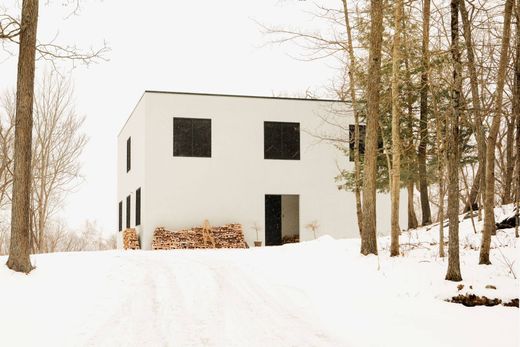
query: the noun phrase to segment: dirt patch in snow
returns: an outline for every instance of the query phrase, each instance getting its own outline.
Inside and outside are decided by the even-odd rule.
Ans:
[[[446,301],[451,302],[458,303],[468,307],[481,306],[492,306],[501,305],[511,307],[519,307],[519,299],[517,298],[513,299],[509,301],[504,301],[498,298],[489,298],[485,296],[480,296],[473,294],[459,294]]]

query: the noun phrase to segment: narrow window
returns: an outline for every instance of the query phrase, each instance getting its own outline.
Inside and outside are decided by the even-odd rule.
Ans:
[[[351,124],[349,126],[349,160],[354,162],[355,135],[355,125]],[[364,125],[359,125],[359,154],[362,155],[365,153],[365,144],[366,126]]]
[[[135,221],[135,225],[137,226],[141,224],[141,188],[138,188],[136,191],[136,202]]]
[[[173,120],[173,155],[180,157],[211,157],[211,119],[175,118]]]
[[[129,194],[126,199],[126,228],[130,228],[130,224],[131,218],[130,213],[131,215],[131,197]]]
[[[127,140],[126,149],[126,168],[127,172],[129,172],[131,168],[131,138],[130,136]]]
[[[118,205],[119,205],[118,221],[119,231],[122,231],[123,223],[122,215],[123,211],[123,203],[121,200]]]
[[[298,160],[300,159],[300,123],[274,122],[264,122],[264,159],[275,159]]]

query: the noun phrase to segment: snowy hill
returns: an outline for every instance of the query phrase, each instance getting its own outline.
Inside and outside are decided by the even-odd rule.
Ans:
[[[480,235],[474,234],[470,219],[461,223],[461,265],[464,289],[458,291],[456,283],[443,281],[448,261],[437,256],[438,231],[436,226],[403,233],[401,240],[404,257],[388,258],[389,238],[379,238],[380,257],[359,255],[359,240],[335,240],[324,236],[315,241],[277,247],[240,250],[120,251],[50,254],[33,256],[33,263],[38,267],[29,275],[13,273],[4,266],[0,268],[0,295],[1,299],[0,334],[3,346],[301,346],[502,346],[518,346],[519,309],[512,307],[469,307],[443,301],[466,290],[503,299],[518,298],[519,281],[512,276],[511,269],[518,276],[518,242],[512,229],[498,232],[492,243],[492,266],[477,266]],[[485,285],[493,285],[498,289],[486,289]]]

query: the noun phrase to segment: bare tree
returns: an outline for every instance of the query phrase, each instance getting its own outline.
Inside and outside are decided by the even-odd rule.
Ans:
[[[361,253],[365,255],[370,254],[377,254],[376,219],[376,175],[377,169],[376,165],[377,151],[377,138],[378,128],[381,73],[382,40],[383,26],[383,0],[371,0],[370,5],[370,15],[371,21],[370,28],[369,61],[367,83],[367,113],[364,170],[363,189],[363,227],[361,237]]]
[[[484,131],[482,125],[483,121],[482,116],[482,105],[479,90],[479,85],[475,59],[471,26],[465,4],[465,0],[460,2],[460,9],[463,26],[463,30],[466,49],[468,62],[467,63],[470,81],[471,97],[474,115],[472,124],[474,128],[476,135],[479,161],[479,165],[475,179],[469,196],[468,203],[465,208],[466,212],[478,207],[477,203],[479,190],[485,190],[485,177],[484,175],[486,159],[485,155],[486,149],[486,145]]]
[[[86,117],[80,117],[76,114],[73,103],[73,89],[70,82],[53,73],[48,73],[43,78],[41,84],[37,87],[35,106],[34,142],[33,149],[34,154],[32,172],[33,179],[32,183],[33,189],[31,209],[32,227],[31,242],[34,253],[43,251],[47,221],[59,206],[68,193],[79,183],[80,171],[79,157],[87,142],[87,137],[80,129]]]
[[[395,6],[394,21],[395,25],[395,29],[393,41],[392,68],[392,151],[391,196],[391,256],[399,256],[399,236],[400,232],[399,219],[400,177],[401,154],[400,121],[400,115],[399,88],[401,56],[400,52],[401,46],[402,25],[404,8],[403,0],[398,0]]]
[[[516,53],[515,76],[514,81],[513,104],[513,113],[516,119],[516,190],[515,196],[516,214],[516,219],[515,236],[519,238],[520,216],[520,0],[517,0],[516,7]]]
[[[491,235],[495,230],[494,208],[495,196],[495,176],[494,171],[496,140],[502,116],[502,107],[504,86],[506,77],[506,72],[508,61],[508,53],[510,41],[510,30],[513,5],[513,0],[506,0],[504,14],[504,22],[497,83],[495,102],[495,112],[493,116],[492,123],[487,139],[486,158],[486,167],[485,174],[486,184],[484,204],[484,229],[482,235],[482,242],[480,254],[479,264],[490,264],[489,254],[491,239]]]
[[[451,0],[451,51],[453,67],[452,100],[451,113],[448,118],[447,149],[448,163],[448,207],[449,229],[449,249],[448,268],[446,276],[446,280],[455,281],[462,281],[460,269],[459,250],[459,182],[458,172],[459,162],[459,122],[461,107],[462,69],[459,48],[459,26],[458,22],[459,6],[459,0]]]
[[[430,0],[423,0],[423,23],[422,46],[422,63],[421,82],[420,97],[421,95],[420,106],[420,128],[419,135],[420,139],[417,158],[419,173],[419,185],[422,216],[422,226],[427,225],[431,223],[431,213],[428,194],[428,185],[426,177],[426,151],[428,132],[428,80],[429,58],[429,38],[430,16]]]
[[[13,195],[12,202],[10,251],[7,266],[14,271],[29,273],[33,268],[30,261],[30,242],[29,235],[30,231],[29,218],[31,186],[32,113],[33,105],[34,85],[36,38],[38,18],[38,0],[24,0],[22,6],[22,19],[19,32],[19,49],[17,87],[16,118],[14,161]]]
[[[350,96],[355,120],[354,133],[354,158],[355,172],[354,179],[355,181],[354,186],[354,190],[356,202],[356,209],[359,231],[362,235],[363,219],[361,196],[361,169],[359,145],[360,145],[359,113],[357,101],[356,90],[355,72],[356,68],[356,60],[353,47],[351,27],[350,23],[347,0],[342,0],[344,17],[345,21],[345,26],[347,34],[347,49],[349,61],[348,66],[348,75],[350,88]]]
[[[11,202],[11,193],[13,173],[13,161],[14,139],[14,133],[15,101],[15,95],[6,92],[2,97],[0,101],[0,108],[3,112],[0,113],[0,210],[6,207]]]
[[[63,47],[53,43],[41,44],[37,40],[39,0],[23,0],[22,5],[21,20],[5,14],[0,14],[0,39],[15,43],[19,46],[18,62],[16,116],[14,162],[14,173],[12,194],[10,251],[7,266],[14,271],[29,273],[32,268],[30,261],[30,215],[29,210],[31,202],[31,174],[32,152],[32,134],[34,83],[36,52],[38,51],[41,57],[52,61],[58,58],[66,58],[75,61],[79,60],[87,63],[100,56],[107,51],[106,46],[98,51],[85,54],[81,54],[74,48]],[[75,6],[80,6],[78,1]]]

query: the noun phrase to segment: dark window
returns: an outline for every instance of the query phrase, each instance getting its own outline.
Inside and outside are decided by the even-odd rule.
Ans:
[[[354,157],[355,137],[355,125],[351,124],[349,126],[349,150],[350,148],[349,159],[350,161],[354,161]],[[359,125],[359,155],[363,155],[365,151],[365,144],[366,126],[364,125]]]
[[[126,228],[130,228],[130,223],[131,205],[131,197],[129,194],[126,199]]]
[[[299,123],[271,122],[264,122],[264,159],[279,159],[300,160],[300,127]]]
[[[136,202],[135,221],[135,225],[137,226],[141,224],[141,188],[138,188],[136,191]]]
[[[119,208],[118,221],[119,231],[122,231],[123,223],[122,215],[123,211],[123,203],[121,200],[119,203]]]
[[[173,139],[174,144],[173,155],[183,157],[211,157],[211,119],[174,118],[174,132]]]
[[[127,172],[129,172],[131,168],[131,140],[130,136],[127,140],[126,153],[126,168]]]

